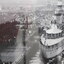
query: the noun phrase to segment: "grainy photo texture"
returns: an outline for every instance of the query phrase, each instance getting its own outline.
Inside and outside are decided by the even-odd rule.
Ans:
[[[0,0],[0,64],[64,64],[64,0]]]

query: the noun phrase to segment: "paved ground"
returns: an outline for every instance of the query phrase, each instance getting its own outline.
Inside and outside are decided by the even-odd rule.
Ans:
[[[20,44],[16,46],[9,47],[2,52],[1,51],[0,58],[3,62],[13,62],[14,60],[18,61],[21,56],[23,56],[23,52],[22,54],[23,50]]]
[[[0,53],[0,59],[4,62],[17,62],[22,58],[24,54],[22,42],[22,31],[19,30],[18,35],[16,40],[17,40],[15,45],[10,46],[5,49],[1,52]],[[30,47],[26,47],[26,50],[29,50]]]
[[[29,61],[30,61],[32,57],[34,57],[36,53],[39,49],[39,39],[37,31],[38,30],[34,31],[33,32],[29,38],[28,36],[26,40],[27,42],[27,46],[30,46],[30,50],[29,48],[28,53],[27,51],[25,57],[23,57],[23,59],[19,60],[21,61],[16,64],[30,64]],[[26,61],[25,59],[26,58]],[[25,63],[24,61],[25,60]]]
[[[14,63],[16,63],[20,61],[24,61],[21,59],[23,59],[24,51],[22,43],[22,30],[20,30],[19,29],[18,34],[16,41],[17,39],[16,44],[17,45],[10,46],[8,47],[0,53],[0,59],[4,62],[10,62],[10,61]],[[27,48],[26,46],[27,59],[29,60],[27,60],[27,64],[29,63],[31,57],[37,52],[38,48],[39,43],[38,45],[37,43],[37,39],[36,38],[38,34],[37,33],[37,29],[36,31],[32,31],[32,33],[27,35],[26,38],[26,42],[27,46],[26,44]],[[30,55],[29,56],[29,54],[30,54]],[[21,63],[20,62],[20,64],[21,64]]]
[[[40,56],[40,51],[38,50],[35,55],[34,58],[33,56],[29,62],[29,64],[45,64],[41,61]]]

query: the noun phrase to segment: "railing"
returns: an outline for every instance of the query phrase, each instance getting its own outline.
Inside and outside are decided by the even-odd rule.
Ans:
[[[52,34],[52,36],[50,35],[45,35],[44,33],[43,37],[47,39],[53,39],[60,38],[64,36],[63,34],[57,35]]]
[[[55,51],[55,50],[58,50],[61,47],[62,49],[64,49],[64,44],[61,43],[61,45],[59,44],[58,45],[56,44],[53,47],[52,46],[50,48],[47,47],[46,50],[48,53],[49,51]],[[57,45],[57,46],[56,46]]]
[[[43,44],[42,43],[40,39],[40,43],[46,51],[52,51],[56,50],[61,47],[63,50],[64,44],[64,40],[63,40],[57,44],[50,46],[46,46]]]

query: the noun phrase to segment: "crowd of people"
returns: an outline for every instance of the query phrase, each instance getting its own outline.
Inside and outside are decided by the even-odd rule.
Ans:
[[[8,21],[5,23],[0,24],[0,45],[10,44],[14,43],[10,41],[12,41],[17,37],[18,29],[18,27],[16,26],[18,23],[18,22],[14,20],[15,21],[11,22]]]

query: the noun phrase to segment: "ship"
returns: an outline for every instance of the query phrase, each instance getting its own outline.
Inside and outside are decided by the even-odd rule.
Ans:
[[[51,64],[49,63],[54,64],[51,62],[55,62],[55,64],[61,64],[62,60],[64,56],[64,26],[63,28],[64,24],[64,19],[63,21],[64,13],[62,1],[58,1],[57,8],[56,7],[53,17],[52,15],[53,20],[52,18],[50,26],[48,29],[43,28],[45,29],[41,30],[45,32],[42,32],[41,36],[40,34],[40,49],[41,57],[44,59],[45,63],[43,64],[48,64],[46,63]]]

